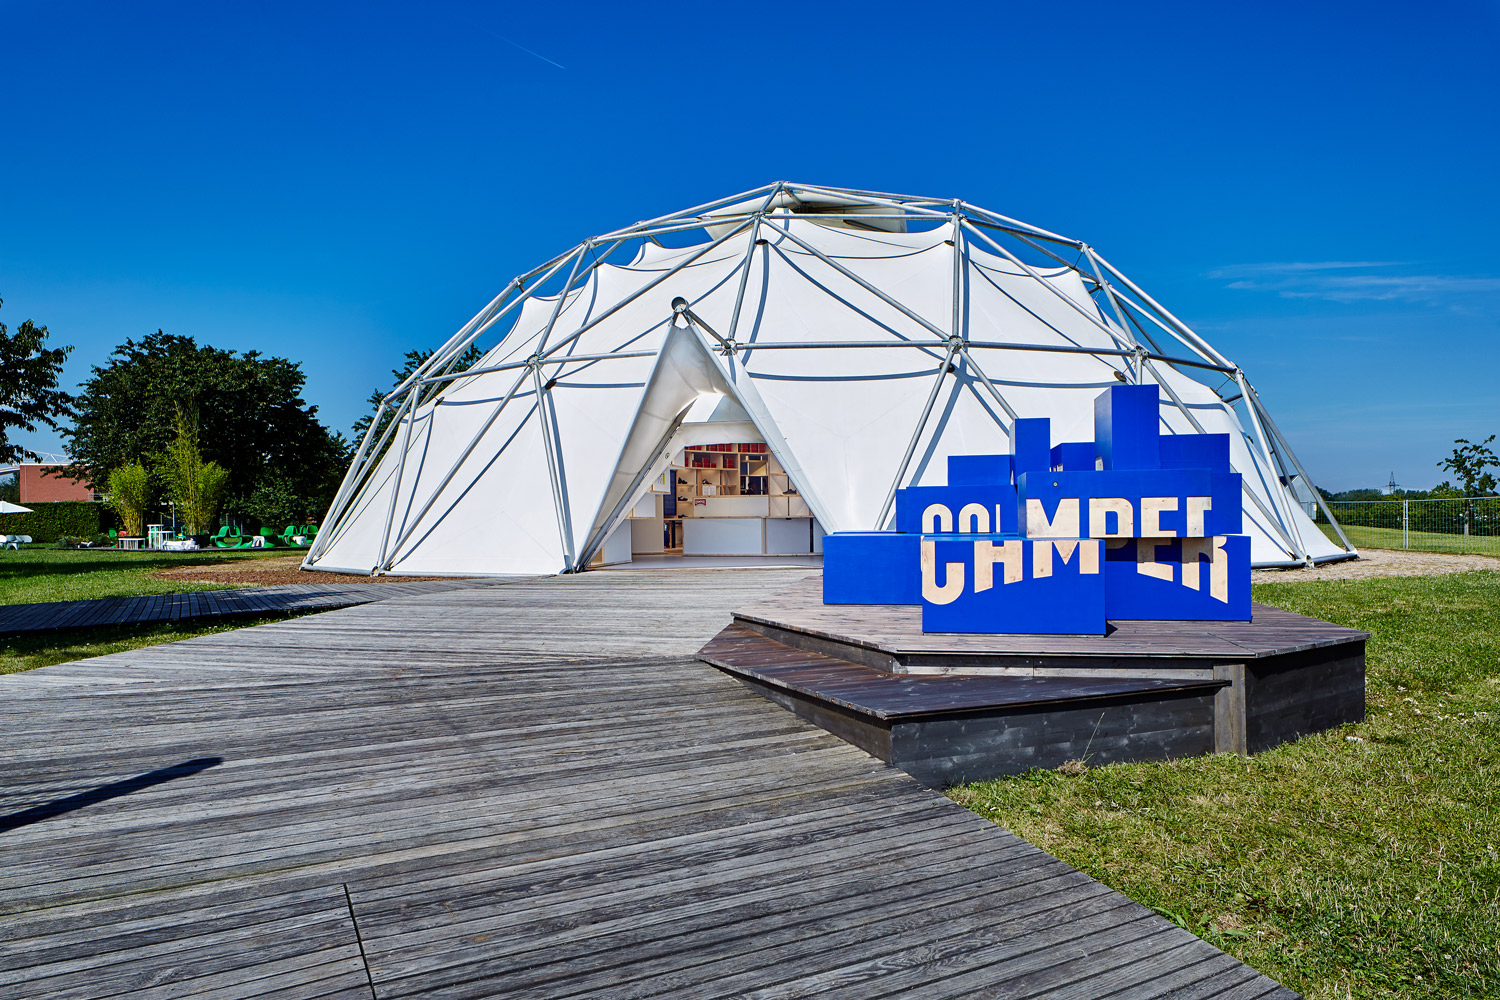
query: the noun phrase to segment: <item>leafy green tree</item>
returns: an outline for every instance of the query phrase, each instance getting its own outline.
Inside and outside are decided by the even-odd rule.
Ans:
[[[106,365],[94,367],[76,402],[73,428],[66,431],[76,468],[103,471],[138,462],[150,463],[174,442],[178,407],[196,407],[201,415],[198,440],[202,458],[227,469],[229,496],[246,498],[262,478],[271,474],[288,480],[315,507],[328,503],[346,464],[347,446],[341,435],[332,434],[317,420],[316,409],[301,398],[305,379],[298,363],[253,351],[240,353],[197,344],[193,338],[157,332],[138,341],[132,339],[115,349]]]
[[[1500,459],[1488,445],[1496,440],[1496,435],[1492,435],[1476,444],[1464,439],[1456,439],[1454,443],[1461,447],[1456,447],[1450,457],[1439,462],[1438,467],[1452,473],[1461,482],[1464,495],[1471,497],[1493,495],[1497,485],[1496,477],[1484,470],[1491,467],[1500,467]],[[1446,482],[1440,486],[1448,486]]]
[[[289,525],[302,524],[322,511],[309,510],[306,501],[288,481],[274,477],[268,477],[260,483],[242,507],[244,513],[262,525],[279,529]]]
[[[29,318],[21,324],[14,334],[9,333],[5,324],[0,322],[0,462],[14,462],[24,459],[38,459],[36,454],[9,441],[7,432],[14,427],[32,433],[41,425],[57,430],[62,429],[56,420],[70,416],[72,397],[57,388],[62,366],[72,347],[45,348],[49,334],[46,326],[37,327]]]
[[[145,515],[151,500],[150,475],[142,463],[135,462],[128,465],[118,466],[110,472],[108,479],[108,505],[118,513],[128,535],[144,536]]]
[[[229,472],[216,462],[204,460],[198,443],[200,420],[196,408],[178,409],[175,437],[158,463],[170,495],[190,534],[205,534],[209,532],[224,500]]]

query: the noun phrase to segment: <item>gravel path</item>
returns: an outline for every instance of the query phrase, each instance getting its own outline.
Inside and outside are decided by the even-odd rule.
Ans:
[[[1500,570],[1500,559],[1491,556],[1447,554],[1400,550],[1361,549],[1361,559],[1328,564],[1309,569],[1304,568],[1285,570],[1254,570],[1252,576],[1256,582],[1359,579],[1375,577],[1436,575],[1477,570]]]
[[[378,584],[415,581],[434,582],[455,579],[450,577],[420,577],[416,576],[380,577],[299,570],[304,554],[296,553],[283,556],[264,556],[205,566],[185,565],[159,571],[150,575],[157,579],[257,586],[296,585]]]

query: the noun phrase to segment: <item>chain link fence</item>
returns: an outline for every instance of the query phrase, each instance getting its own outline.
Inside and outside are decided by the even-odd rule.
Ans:
[[[1428,500],[1329,501],[1328,505],[1351,542],[1358,548],[1405,549],[1450,553],[1500,555],[1500,497]],[[1326,534],[1336,539],[1336,533],[1320,510],[1316,521]]]

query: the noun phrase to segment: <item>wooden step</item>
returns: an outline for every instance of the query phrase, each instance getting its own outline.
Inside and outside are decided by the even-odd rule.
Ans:
[[[1205,753],[1214,749],[1214,696],[1226,681],[1209,679],[976,676],[934,676],[887,673],[864,665],[787,645],[736,623],[725,628],[699,652],[699,658],[735,677],[760,694],[934,787],[1055,766],[1074,759],[1095,763],[1161,759]]]

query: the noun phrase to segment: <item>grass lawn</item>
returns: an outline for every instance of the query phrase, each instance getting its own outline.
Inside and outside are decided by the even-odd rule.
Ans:
[[[64,630],[21,637],[0,638],[0,675],[19,672],[60,663],[135,649],[277,621],[287,620],[317,611],[274,614],[262,617],[208,623],[200,622],[161,623]]]
[[[1500,556],[1500,536],[1461,535],[1457,534],[1415,531],[1408,531],[1409,548],[1413,550],[1457,554],[1474,554]],[[1401,549],[1403,540],[1401,529],[1342,524],[1343,528],[1351,543],[1357,548]],[[1339,541],[1331,525],[1321,522],[1319,526],[1330,539]]]
[[[1308,997],[1500,997],[1500,571],[1442,576],[1256,585],[1256,600],[1368,631],[1368,721],[1301,740],[1248,759],[1225,755],[1157,764],[1113,765],[1071,774],[1043,772],[954,788],[951,797],[1167,916]]]
[[[186,563],[208,565],[242,559],[263,558],[261,553],[232,553],[214,554],[30,548],[0,551],[0,604],[64,601],[109,597],[132,596],[232,588],[238,585],[152,579],[150,573]],[[267,555],[285,554],[285,550],[270,550]]]

